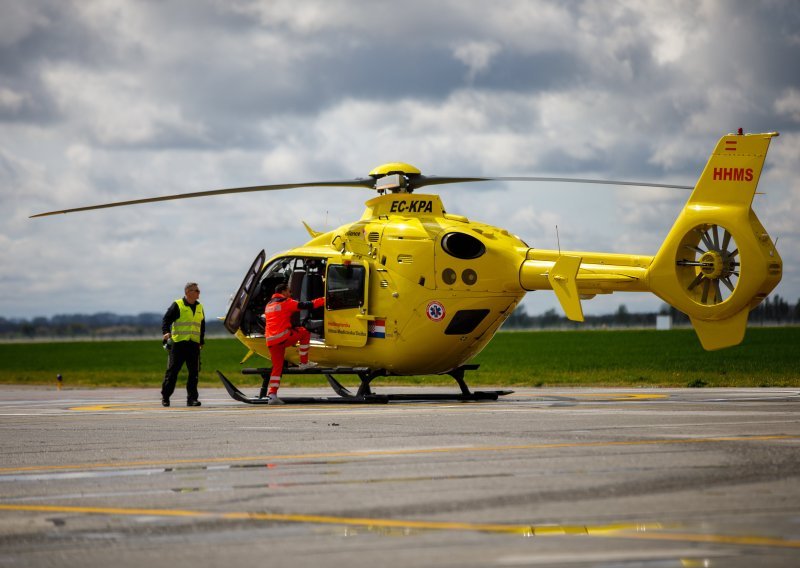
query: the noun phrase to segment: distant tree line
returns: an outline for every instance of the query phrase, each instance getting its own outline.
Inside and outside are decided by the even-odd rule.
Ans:
[[[93,314],[66,314],[26,319],[0,317],[0,339],[73,338],[91,338],[102,339],[126,337],[156,338],[161,335],[162,313],[141,313],[137,315],[123,315],[107,312]],[[657,315],[671,315],[673,325],[690,325],[687,315],[665,304],[658,312],[633,313],[629,311],[623,303],[614,313],[602,315],[585,315],[585,323],[571,322],[557,309],[550,309],[539,315],[529,315],[524,306],[520,305],[504,324],[504,329],[588,328],[618,327],[655,327]],[[768,298],[749,314],[749,321],[754,324],[773,325],[800,324],[800,299],[793,306],[778,294]],[[227,335],[220,320],[206,319],[206,335]]]
[[[20,338],[24,339],[47,338],[96,338],[101,339],[117,337],[157,337],[161,335],[161,326],[163,314],[153,313],[141,313],[137,315],[123,315],[107,312],[92,314],[66,314],[26,319],[0,317],[0,338],[7,339]],[[222,333],[223,327],[219,320],[206,320],[206,334],[211,335]]]
[[[669,315],[673,325],[690,325],[689,316],[666,304],[657,312],[631,313],[623,303],[614,313],[601,315],[585,315],[585,322],[574,322],[566,318],[561,311],[550,309],[539,315],[529,315],[524,306],[520,305],[504,324],[504,329],[588,328],[619,327],[655,327],[658,315]],[[749,322],[753,324],[774,325],[800,324],[800,298],[793,306],[778,294],[768,298],[749,313]]]

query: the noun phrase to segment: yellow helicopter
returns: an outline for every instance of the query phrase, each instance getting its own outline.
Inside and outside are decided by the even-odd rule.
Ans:
[[[299,322],[312,332],[311,358],[321,366],[313,370],[297,370],[298,354],[286,352],[290,365],[283,373],[323,373],[340,398],[323,401],[364,402],[442,398],[465,400],[494,399],[511,391],[471,392],[463,379],[465,372],[476,367],[468,362],[482,350],[529,290],[553,290],[569,320],[583,321],[582,300],[619,291],[653,293],[689,316],[704,349],[715,350],[739,344],[743,340],[749,311],[758,305],[781,280],[782,262],[774,244],[751,207],[770,141],[779,133],[745,134],[740,131],[721,137],[694,188],[688,200],[655,256],[579,251],[544,250],[533,248],[506,230],[446,212],[438,195],[414,193],[425,186],[485,181],[562,181],[683,188],[675,185],[560,178],[514,177],[428,177],[407,163],[387,163],[372,170],[367,178],[233,188],[151,198],[42,213],[33,217],[184,198],[305,187],[362,187],[376,191],[360,219],[323,234],[304,224],[312,239],[304,245],[268,259],[261,250],[230,303],[223,325],[249,349],[242,363],[255,354],[270,359],[264,338],[263,311],[277,284],[287,282],[296,300],[326,297],[325,307],[301,312]],[[374,377],[450,374],[462,390],[458,395],[376,395],[369,386]],[[246,403],[266,403],[263,387],[259,397],[248,397],[218,372],[231,397]],[[354,394],[333,378],[337,374],[356,374],[362,383]],[[253,368],[242,372],[268,377],[270,368]],[[313,402],[309,399],[283,397],[286,402]]]

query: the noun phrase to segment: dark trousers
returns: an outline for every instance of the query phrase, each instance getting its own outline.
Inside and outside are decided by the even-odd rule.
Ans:
[[[187,393],[187,401],[198,400],[198,393],[197,386],[199,377],[200,355],[200,347],[198,343],[191,341],[183,341],[174,343],[169,351],[168,364],[162,386],[162,398],[169,399],[175,390],[178,374],[185,363],[188,372],[188,376],[186,385]]]

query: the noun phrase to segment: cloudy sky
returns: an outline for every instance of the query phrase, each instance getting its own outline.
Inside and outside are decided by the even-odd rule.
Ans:
[[[29,219],[33,213],[114,201],[246,185],[362,177],[380,163],[405,160],[431,175],[560,176],[623,179],[693,185],[719,137],[742,126],[748,132],[780,131],[772,144],[754,208],[774,239],[785,262],[784,279],[775,292],[795,303],[800,295],[800,5],[794,0],[536,1],[222,0],[125,1],[121,0],[0,0],[0,316],[15,317],[106,311],[130,314],[165,310],[187,280],[198,280],[209,317],[222,315],[246,268],[262,247],[271,255],[307,241],[301,219],[320,231],[357,219],[371,195],[362,189],[309,189],[226,196]],[[687,191],[598,186],[494,183],[438,188],[447,210],[509,229],[537,248],[556,248],[556,224],[562,249],[654,254],[687,197]],[[617,294],[583,303],[588,313],[659,308],[660,300],[648,294]],[[535,292],[525,299],[530,314],[558,305],[551,292]]]

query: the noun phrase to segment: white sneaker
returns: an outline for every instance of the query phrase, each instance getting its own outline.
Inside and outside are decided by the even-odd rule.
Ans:
[[[286,404],[282,400],[278,398],[276,394],[270,394],[268,397],[268,405],[281,405]]]
[[[302,370],[313,368],[318,366],[318,363],[310,361],[308,362],[299,364],[298,367],[301,371]]]

